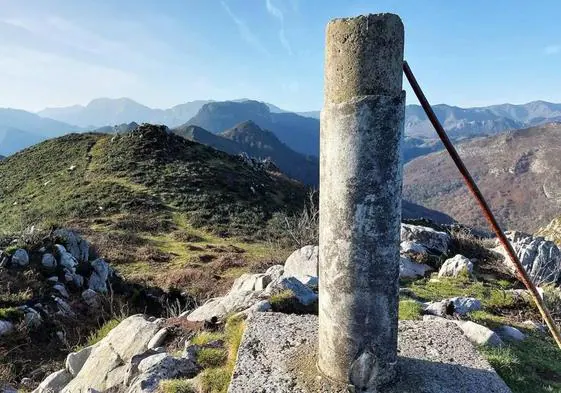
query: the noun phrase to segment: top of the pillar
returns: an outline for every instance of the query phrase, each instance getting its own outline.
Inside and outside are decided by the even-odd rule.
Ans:
[[[402,89],[402,69],[404,46],[404,29],[401,19],[396,14],[383,13],[350,18],[334,19],[328,23],[326,35],[325,92],[325,101],[336,103],[347,101],[354,97],[368,95],[387,95],[392,96],[400,94]]]

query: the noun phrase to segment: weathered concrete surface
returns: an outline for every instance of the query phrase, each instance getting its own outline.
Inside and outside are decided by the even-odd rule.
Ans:
[[[327,28],[325,76],[325,103],[321,116],[320,161],[320,243],[319,368],[331,378],[345,383],[350,381],[360,392],[391,380],[395,373],[397,337],[398,288],[402,177],[401,141],[403,132],[405,95],[402,91],[403,26],[398,16],[390,14],[379,14],[331,21]]]
[[[318,317],[310,315],[301,316],[276,313],[258,313],[248,321],[238,354],[238,358],[231,384],[228,393],[318,393],[322,392],[337,393],[347,392],[348,386],[334,384],[319,376],[316,364],[317,331]],[[511,393],[509,389],[495,372],[486,360],[481,357],[455,324],[437,321],[401,321],[399,327],[398,351],[399,350],[397,379],[390,385],[379,389],[376,393]]]

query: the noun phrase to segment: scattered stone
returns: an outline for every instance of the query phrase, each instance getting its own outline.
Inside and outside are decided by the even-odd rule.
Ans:
[[[465,315],[471,312],[478,311],[482,309],[481,301],[475,298],[471,297],[455,297],[455,298],[448,299],[453,303],[454,307],[454,312],[459,315]]]
[[[284,266],[282,265],[274,265],[272,266],[266,270],[265,274],[267,274],[271,279],[273,281],[280,277],[284,274]]]
[[[70,305],[62,299],[58,297],[54,296],[53,299],[57,305],[59,310],[59,313],[65,316],[74,316],[75,314]]]
[[[38,328],[42,323],[42,318],[39,312],[38,312],[34,309],[30,307],[24,307],[23,311],[24,313],[24,320],[26,324],[29,328]]]
[[[245,310],[240,312],[235,316],[246,318],[253,316],[255,313],[260,312],[266,312],[271,311],[272,307],[269,301],[267,300],[262,300]]]
[[[422,255],[427,254],[427,249],[422,245],[418,243],[411,241],[402,241],[400,244],[400,253],[405,253],[420,254]]]
[[[531,320],[527,320],[523,322],[523,324],[528,326],[528,328],[536,330],[542,332],[542,333],[546,331],[546,325]]]
[[[520,232],[514,231],[505,233],[513,247],[522,264],[536,285],[540,285],[544,283],[559,283],[561,275],[561,252],[555,243],[546,240],[542,237],[536,237]],[[504,256],[504,262],[515,275],[515,268],[508,257],[504,248],[497,243],[497,247],[493,250]]]
[[[448,300],[441,300],[443,301],[431,302],[425,303],[423,307],[426,314],[434,316],[443,317],[447,315],[453,315],[454,308],[453,303]]]
[[[473,343],[477,345],[485,345],[493,347],[496,347],[504,345],[501,339],[495,332],[484,326],[471,321],[454,321],[460,328],[463,332],[466,337]]]
[[[66,244],[66,248],[74,257],[78,262],[87,262],[89,259],[89,255],[90,243],[83,239],[73,231],[61,228],[54,231],[54,235],[64,240]]]
[[[13,331],[14,327],[13,323],[4,320],[0,320],[0,336],[6,335],[12,332]]]
[[[211,321],[214,319],[221,321],[225,319],[230,314],[239,312],[248,309],[260,300],[259,295],[261,294],[256,291],[244,291],[240,292],[229,293],[228,296],[211,299],[201,306],[186,315],[182,313],[182,316],[186,316],[187,320],[192,321]]]
[[[57,262],[55,258],[52,254],[48,253],[45,253],[42,258],[41,265],[42,263],[42,266],[48,269],[52,269],[56,268],[57,264]]]
[[[244,291],[261,291],[271,282],[271,278],[266,274],[256,274],[244,273],[234,281],[230,293]]]
[[[319,248],[318,246],[308,245],[293,252],[286,261],[284,267],[284,277],[294,277],[296,278],[305,285],[315,289],[318,285],[318,274]]]
[[[263,296],[269,297],[276,294],[289,290],[293,293],[294,297],[304,306],[310,305],[318,301],[318,295],[301,282],[296,277],[284,277],[284,276],[277,279],[268,285],[266,289],[263,293]]]
[[[58,371],[51,374],[40,384],[38,388],[33,391],[33,393],[46,393],[59,392],[72,380],[72,376],[67,370],[63,369]]]
[[[495,331],[499,334],[499,336],[508,341],[523,341],[526,337],[527,336],[518,329],[514,327],[506,325],[504,325],[500,327]]]
[[[199,369],[195,363],[188,359],[184,358],[176,358],[164,353],[150,356],[142,360],[138,367],[139,374],[134,380],[131,387],[127,391],[127,393],[154,393],[158,391],[160,381],[163,380],[177,378],[191,378],[195,376]]]
[[[457,277],[463,274],[471,275],[473,268],[473,263],[469,259],[462,255],[458,254],[452,258],[447,259],[443,264],[439,270],[438,277]]]
[[[60,264],[70,272],[75,273],[78,263],[76,259],[72,254],[67,251],[66,250],[64,246],[57,244],[55,246],[60,260]]]
[[[59,292],[60,295],[68,299],[70,296],[64,285],[61,284],[57,284],[53,286],[53,289]]]
[[[94,347],[95,346],[89,346],[79,351],[71,353],[67,356],[65,364],[66,370],[74,377],[78,374],[89,357]]]
[[[91,262],[91,265],[94,271],[90,277],[88,285],[89,285],[89,289],[102,293],[106,293],[108,290],[106,283],[109,276],[109,266],[104,259],[100,258]]]
[[[148,349],[154,349],[161,346],[165,340],[168,335],[170,329],[166,328],[161,328],[156,334],[149,342],[147,346]]]
[[[14,265],[20,267],[24,267],[28,265],[29,263],[29,256],[26,250],[20,248],[16,250],[12,256],[12,265]]]
[[[410,241],[421,245],[429,251],[441,254],[448,252],[448,247],[451,240],[450,235],[444,232],[437,231],[431,228],[427,227],[408,224],[401,224],[401,241]]]
[[[428,271],[432,270],[428,265],[415,262],[409,257],[401,256],[400,259],[400,267],[399,278],[412,278],[423,277]]]
[[[481,303],[477,298],[463,297],[457,297],[434,302],[429,302],[424,304],[424,310],[426,314],[438,316],[454,315],[455,314],[462,316],[474,311],[479,311],[482,307]]]
[[[91,289],[86,289],[86,290],[82,292],[81,296],[85,303],[92,308],[98,308],[100,305],[100,299],[98,293]]]
[[[57,283],[59,281],[57,276],[52,276],[48,278],[47,281],[53,283]]]

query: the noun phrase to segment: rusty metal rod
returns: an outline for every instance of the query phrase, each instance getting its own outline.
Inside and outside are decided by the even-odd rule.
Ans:
[[[499,225],[482,194],[449,138],[420,87],[406,60],[403,65],[403,69],[408,81],[430,121],[435,129],[445,147],[461,174],[469,190],[473,195],[477,201],[484,215],[500,242],[507,252],[518,273],[519,278],[529,291],[540,312],[557,344],[561,350],[561,335],[557,326],[553,320],[543,300],[519,259],[512,246]]]

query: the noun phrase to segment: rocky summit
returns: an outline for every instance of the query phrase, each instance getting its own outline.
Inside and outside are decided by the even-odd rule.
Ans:
[[[8,243],[17,245],[4,247],[0,255],[1,290],[0,327],[4,393],[16,387],[37,392],[115,391],[135,393],[162,392],[253,392],[258,386],[266,391],[317,392],[333,389],[314,376],[317,326],[319,271],[318,247],[312,244],[293,251],[284,263],[261,268],[239,275],[223,293],[198,305],[185,293],[180,295],[127,282],[111,262],[98,254],[98,247],[77,233],[67,229],[57,229],[46,235],[32,233]],[[524,392],[524,387],[557,386],[533,370],[540,365],[552,375],[561,359],[548,338],[527,292],[520,288],[508,261],[504,259],[492,240],[477,237],[454,226],[427,226],[405,223],[401,225],[400,306],[400,358],[402,374],[399,391],[413,392],[420,383],[429,391],[456,391],[454,386],[462,386],[465,392],[478,392],[480,385],[493,392]],[[549,251],[543,251],[542,239],[512,233],[512,240],[524,264],[543,287],[544,298],[550,305],[560,299],[557,271],[561,261],[546,258],[560,252],[552,242],[548,243]],[[548,364],[539,363],[542,356],[550,356]],[[509,354],[505,360],[496,357],[505,351]]]

